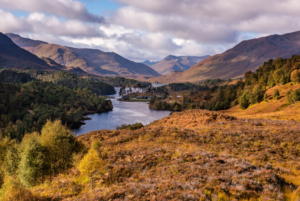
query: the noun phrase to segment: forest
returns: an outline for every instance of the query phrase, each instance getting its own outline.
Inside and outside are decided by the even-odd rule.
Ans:
[[[190,90],[190,92],[183,94],[181,100],[161,100],[155,96],[151,99],[149,107],[158,110],[166,110],[179,111],[189,109],[204,109],[217,111],[218,110],[226,110],[239,104],[241,109],[245,109],[254,104],[264,101],[266,98],[266,90],[276,85],[283,85],[290,82],[300,82],[300,55],[295,55],[290,58],[286,59],[279,58],[274,60],[270,60],[266,62],[254,72],[249,71],[245,74],[244,79],[238,80],[235,84],[225,83],[217,80],[210,82],[204,82],[196,84],[170,84],[169,86],[172,91]],[[288,102],[293,103],[300,100],[300,94],[299,90],[290,90],[286,96]],[[213,83],[218,85],[211,85],[207,90],[203,91],[203,87],[199,89],[195,86],[206,83]],[[274,94],[274,99],[280,95],[278,94]]]
[[[55,84],[47,82],[37,81],[33,80],[24,84],[2,83],[0,81],[0,134],[5,137],[6,136],[12,139],[16,139],[20,141],[27,132],[40,131],[47,120],[61,119],[62,122],[72,128],[80,126],[85,114],[93,112],[101,113],[111,111],[113,107],[111,101],[104,98],[98,95],[87,88],[79,89],[72,89],[65,86]]]

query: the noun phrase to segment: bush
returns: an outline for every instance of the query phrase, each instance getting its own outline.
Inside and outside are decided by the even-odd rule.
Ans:
[[[300,89],[296,90],[291,90],[286,93],[286,98],[289,103],[294,103],[300,100]]]
[[[298,69],[294,70],[291,74],[291,78],[290,78],[292,82],[300,82],[300,69]]]
[[[117,126],[117,130],[122,130],[124,129],[129,130],[133,131],[131,130],[136,130],[144,127],[145,126],[141,123],[138,123],[134,124],[130,125],[132,124],[124,124],[118,127]]]

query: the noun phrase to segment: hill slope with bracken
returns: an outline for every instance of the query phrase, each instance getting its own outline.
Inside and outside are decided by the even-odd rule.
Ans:
[[[285,58],[291,57],[292,55],[300,53],[300,32],[295,32],[282,35],[275,35],[244,41],[232,48],[221,54],[210,57],[193,66],[189,70],[180,73],[176,72],[167,76],[163,76],[156,78],[150,78],[148,81],[164,83],[175,82],[195,82],[210,79],[219,78],[223,79],[234,78],[243,76],[245,72],[255,70],[266,61],[280,57]]]
[[[81,49],[66,47],[60,45],[54,44],[49,44],[45,42],[28,39],[15,34],[7,34],[16,44],[34,54],[40,57],[44,57],[49,58],[61,65],[68,67],[78,67],[90,74],[110,76],[136,77],[143,76],[159,76],[159,74],[148,66],[128,60],[115,53],[109,53],[103,52],[99,50],[89,49]]]
[[[62,175],[58,175],[45,185],[39,185],[29,190],[41,200],[49,200],[53,199],[62,200],[194,200],[296,200],[299,196],[300,189],[298,180],[299,176],[299,149],[294,148],[300,139],[297,130],[299,123],[295,122],[283,122],[267,120],[247,119],[240,119],[219,113],[200,110],[191,110],[178,113],[174,113],[143,128],[136,130],[106,130],[94,131],[77,137],[78,143],[96,151],[99,155],[97,159],[102,161],[103,167],[96,167],[92,192],[90,192],[89,183],[86,177],[76,167]],[[82,157],[85,152],[76,156],[75,165]]]
[[[197,56],[182,56],[176,57],[178,56],[169,55],[164,59],[157,63],[151,66],[151,67],[159,73],[163,75],[167,75],[175,71],[183,71],[187,70],[194,65],[208,57],[210,56],[195,57]]]
[[[64,67],[56,65],[51,65],[53,66],[48,65],[47,62],[33,54],[21,48],[14,43],[10,38],[5,35],[1,33],[0,34],[0,68],[7,68],[28,69],[49,70],[62,70],[65,68]]]

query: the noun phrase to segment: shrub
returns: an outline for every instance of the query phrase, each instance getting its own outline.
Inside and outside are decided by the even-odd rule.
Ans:
[[[133,131],[131,130],[136,130],[144,127],[145,126],[141,123],[138,123],[134,124],[130,125],[132,124],[124,124],[118,127],[117,126],[117,130],[122,130],[124,129],[129,130]]]
[[[300,82],[300,69],[295,69],[297,70],[292,71],[290,78],[292,82]]]
[[[300,89],[296,90],[291,90],[286,93],[286,98],[289,103],[294,103],[300,100]]]

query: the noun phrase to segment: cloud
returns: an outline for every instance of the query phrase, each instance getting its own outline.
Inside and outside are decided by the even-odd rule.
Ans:
[[[98,23],[102,23],[105,21],[103,17],[98,16],[94,15],[87,11],[85,5],[78,1],[70,0],[0,0],[0,7],[5,8],[11,10],[17,10],[30,12],[41,12],[46,13],[52,15],[52,14],[57,16],[64,17],[68,19],[73,19],[82,21]]]
[[[114,23],[131,28],[152,32],[158,32],[167,33],[175,37],[194,40],[200,43],[213,44],[211,43],[223,44],[235,42],[239,42],[241,34],[249,35],[245,32],[251,32],[259,35],[281,33],[285,33],[300,30],[300,25],[299,21],[300,13],[298,9],[300,6],[300,0],[250,0],[191,0],[153,0],[149,1],[131,0],[115,0],[126,5],[116,11],[113,20]]]
[[[71,43],[75,46],[83,48],[94,48],[99,49],[105,51],[113,51],[129,59],[136,61],[141,62],[148,59],[153,60],[160,60],[167,56],[171,54],[181,56],[189,55],[190,56],[197,56],[211,54],[215,54],[216,51],[224,51],[227,46],[204,45],[192,40],[187,40],[180,38],[175,39],[168,35],[163,33],[151,33],[140,31],[133,29],[127,29],[121,26],[112,25],[100,28],[107,37],[104,39],[100,37],[86,38],[88,37],[75,39],[69,37],[64,39]]]
[[[18,18],[16,17],[12,14],[8,12],[6,12],[0,9],[0,17],[1,15],[0,22],[0,31],[4,33],[8,32],[12,32],[29,31],[27,32],[32,31],[32,28],[30,24],[23,18]]]
[[[103,36],[102,32],[99,27],[94,25],[88,24],[75,20],[66,20],[62,21],[58,18],[54,16],[47,16],[42,13],[33,13],[29,14],[27,18],[21,17],[16,17],[11,13],[4,11],[0,9],[0,16],[1,14],[0,23],[0,30],[5,33],[10,32],[18,33],[22,33],[26,32],[44,34],[58,36],[70,36],[74,37],[87,36],[93,37],[98,36]]]

